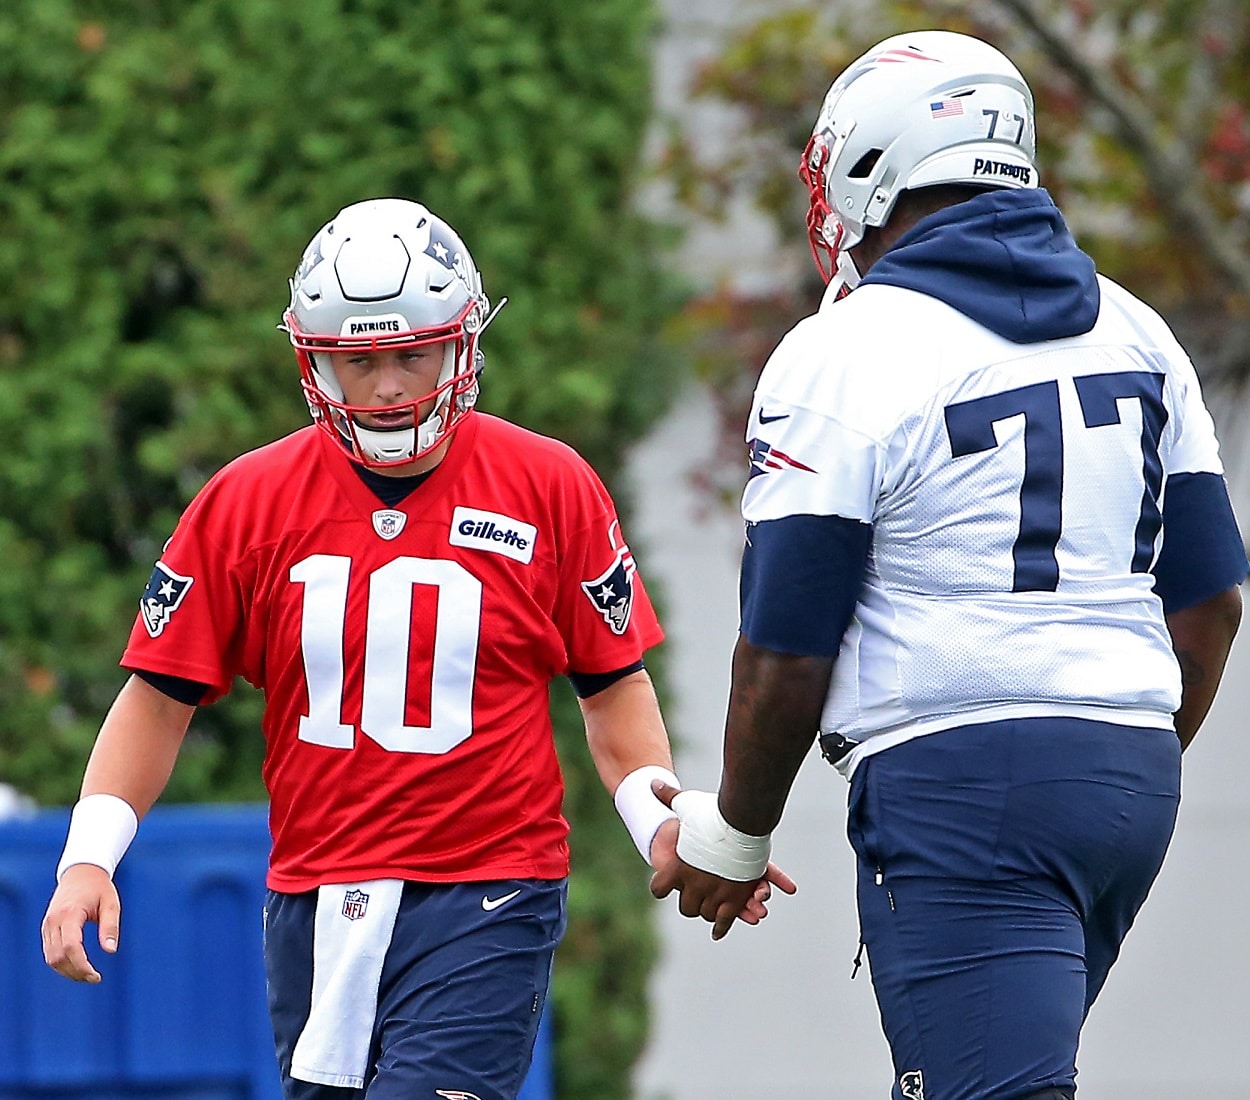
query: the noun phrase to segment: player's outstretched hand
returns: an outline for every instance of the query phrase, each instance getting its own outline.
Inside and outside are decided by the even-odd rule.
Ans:
[[[85,924],[93,921],[98,924],[98,937],[101,948],[109,954],[116,952],[119,939],[121,901],[112,880],[102,868],[88,864],[76,864],[66,869],[49,903],[42,925],[43,952],[46,963],[60,974],[75,981],[94,984],[101,981],[101,976],[90,963],[83,941]]]
[[[730,881],[687,864],[676,853],[679,823],[672,821],[664,823],[652,843],[652,863],[656,870],[649,885],[655,898],[664,898],[674,890],[679,891],[679,911],[686,917],[702,917],[713,925],[712,940],[718,940],[726,936],[735,919],[754,926],[768,915],[768,904],[774,886],[786,894],[794,894],[798,887],[789,875],[770,861],[765,874],[756,881],[740,882]],[[660,781],[653,783],[653,791],[660,800],[670,807],[679,790]]]

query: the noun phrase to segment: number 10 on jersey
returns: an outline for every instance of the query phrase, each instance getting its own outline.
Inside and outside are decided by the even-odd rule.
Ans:
[[[374,571],[368,578],[360,732],[390,752],[444,754],[466,740],[472,732],[472,707],[482,601],[482,583],[457,562],[401,556]],[[332,748],[351,749],[355,742],[355,726],[343,722],[345,629],[351,557],[318,554],[302,560],[290,569],[291,582],[305,586],[301,625],[301,649],[308,692],[308,714],[300,719],[299,740]],[[419,585],[432,586],[438,593],[430,687],[430,725],[417,727],[405,723],[414,588]]]

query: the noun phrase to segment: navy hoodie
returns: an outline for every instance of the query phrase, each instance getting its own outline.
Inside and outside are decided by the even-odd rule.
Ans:
[[[872,267],[861,284],[877,283],[907,288],[941,300],[978,323],[1012,342],[1026,344],[1078,335],[1090,331],[1098,318],[1100,299],[1094,262],[1077,246],[1057,206],[1044,189],[990,191],[928,215],[906,232]]]

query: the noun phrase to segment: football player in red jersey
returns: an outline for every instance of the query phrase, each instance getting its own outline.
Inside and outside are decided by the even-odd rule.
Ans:
[[[152,573],[121,664],[132,672],[104,722],[87,768],[43,929],[45,958],[59,972],[78,981],[99,981],[83,947],[83,924],[96,920],[102,949],[116,951],[120,908],[111,873],[167,780],[195,708],[222,697],[238,674],[265,692],[266,779],[272,836],[265,949],[271,1016],[287,1100],[332,1100],[366,1088],[371,1098],[460,1093],[488,1100],[514,1097],[524,1080],[565,915],[568,829],[548,707],[548,682],[566,674],[580,699],[592,758],[643,857],[659,867],[675,859],[676,822],[650,789],[657,776],[676,787],[668,739],[642,655],[663,638],[608,493],[591,468],[568,446],[475,410],[481,362],[478,341],[492,314],[471,255],[451,227],[416,202],[381,198],[346,207],[313,238],[293,279],[284,323],[296,352],[314,424],[235,460],[214,476],[188,507]],[[762,919],[771,884],[792,892],[787,876],[771,866],[742,912],[749,924]]]

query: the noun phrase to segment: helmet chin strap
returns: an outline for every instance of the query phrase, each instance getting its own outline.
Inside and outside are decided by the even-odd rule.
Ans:
[[[359,448],[371,459],[381,462],[396,462],[410,458],[416,453],[433,447],[443,429],[445,420],[444,412],[451,398],[449,390],[436,407],[418,426],[392,429],[368,428],[356,422],[352,425]]]
[[[509,299],[504,295],[490,310],[477,331],[477,336],[480,337],[494,320],[503,307],[508,303]]]
[[[349,448],[358,449],[366,459],[383,463],[397,463],[413,457],[418,452],[433,447],[442,431],[447,418],[444,413],[452,397],[452,389],[447,389],[442,395],[432,412],[418,425],[391,429],[368,428],[352,416],[350,425],[337,424],[338,432]],[[342,402],[345,397],[328,362],[322,363],[317,353],[311,353],[315,377],[319,387],[335,401]],[[440,371],[439,382],[440,387],[454,375],[457,365],[456,342],[449,342],[444,350],[444,363]],[[334,417],[346,419],[349,414],[338,412]]]
[[[859,285],[861,276],[853,260],[848,251],[841,251],[836,254],[833,273],[826,290],[825,301],[835,301],[844,297]]]

